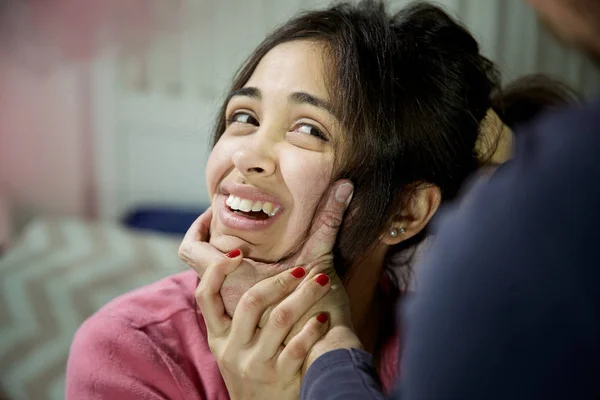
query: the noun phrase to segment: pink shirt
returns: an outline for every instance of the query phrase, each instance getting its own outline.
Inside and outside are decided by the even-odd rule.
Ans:
[[[194,271],[186,271],[124,295],[110,302],[84,323],[77,332],[71,347],[67,368],[66,398],[75,400],[88,399],[184,399],[188,400],[205,399],[229,399],[228,392],[207,342],[206,328],[200,312],[196,313],[194,307],[194,292],[198,278]],[[387,354],[396,356],[397,348],[391,348]]]

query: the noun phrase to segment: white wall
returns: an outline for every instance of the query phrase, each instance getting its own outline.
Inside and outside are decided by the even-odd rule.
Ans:
[[[157,203],[166,204],[196,205],[208,202],[204,179],[204,168],[209,149],[209,134],[219,102],[235,70],[272,27],[283,22],[298,11],[328,4],[326,0],[182,0],[185,30],[161,37],[148,53],[130,54],[125,57],[105,57],[97,66],[95,75],[96,89],[95,101],[98,174],[100,193],[100,215],[111,218],[139,204]],[[456,15],[471,29],[480,42],[484,53],[497,62],[507,81],[522,74],[540,72],[556,75],[585,92],[591,93],[600,86],[600,78],[589,62],[558,47],[542,29],[533,12],[522,0],[446,0],[438,2]],[[409,2],[402,0],[389,2],[393,10]]]

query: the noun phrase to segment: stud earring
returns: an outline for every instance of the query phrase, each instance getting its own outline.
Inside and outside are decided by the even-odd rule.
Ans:
[[[404,228],[400,228],[399,230],[395,228],[392,228],[390,232],[390,236],[393,237],[397,237],[399,233],[400,234],[404,234],[406,232]]]

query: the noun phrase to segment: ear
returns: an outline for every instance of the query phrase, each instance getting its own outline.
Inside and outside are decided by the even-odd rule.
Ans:
[[[395,245],[416,235],[423,230],[440,206],[441,200],[441,193],[438,187],[430,184],[424,184],[417,187],[412,194],[410,199],[403,207],[399,215],[392,220],[387,231],[383,235],[381,239],[382,243],[389,245]],[[391,232],[395,231],[395,235]]]

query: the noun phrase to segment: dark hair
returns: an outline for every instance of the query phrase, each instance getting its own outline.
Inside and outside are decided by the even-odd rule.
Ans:
[[[480,161],[474,149],[482,119],[493,105],[497,105],[503,116],[512,118],[514,105],[522,92],[516,88],[510,91],[510,101],[503,102],[493,96],[500,94],[500,76],[493,63],[480,54],[478,44],[471,34],[439,7],[424,3],[413,4],[390,16],[386,10],[384,2],[364,1],[357,5],[341,3],[324,10],[307,12],[292,19],[271,33],[255,50],[235,76],[231,90],[238,90],[248,81],[259,62],[269,50],[280,44],[296,40],[308,40],[323,43],[331,60],[330,87],[332,104],[347,133],[339,144],[346,156],[337,158],[332,181],[341,178],[351,179],[355,186],[354,197],[336,247],[336,267],[342,276],[388,227],[390,216],[397,214],[412,192],[425,183],[439,187],[444,201],[454,198],[467,177],[479,167]],[[215,126],[214,144],[225,130],[225,103]],[[531,99],[537,108],[527,114],[527,119],[545,107],[544,99]],[[401,244],[398,248],[412,245],[425,237],[423,233]]]

